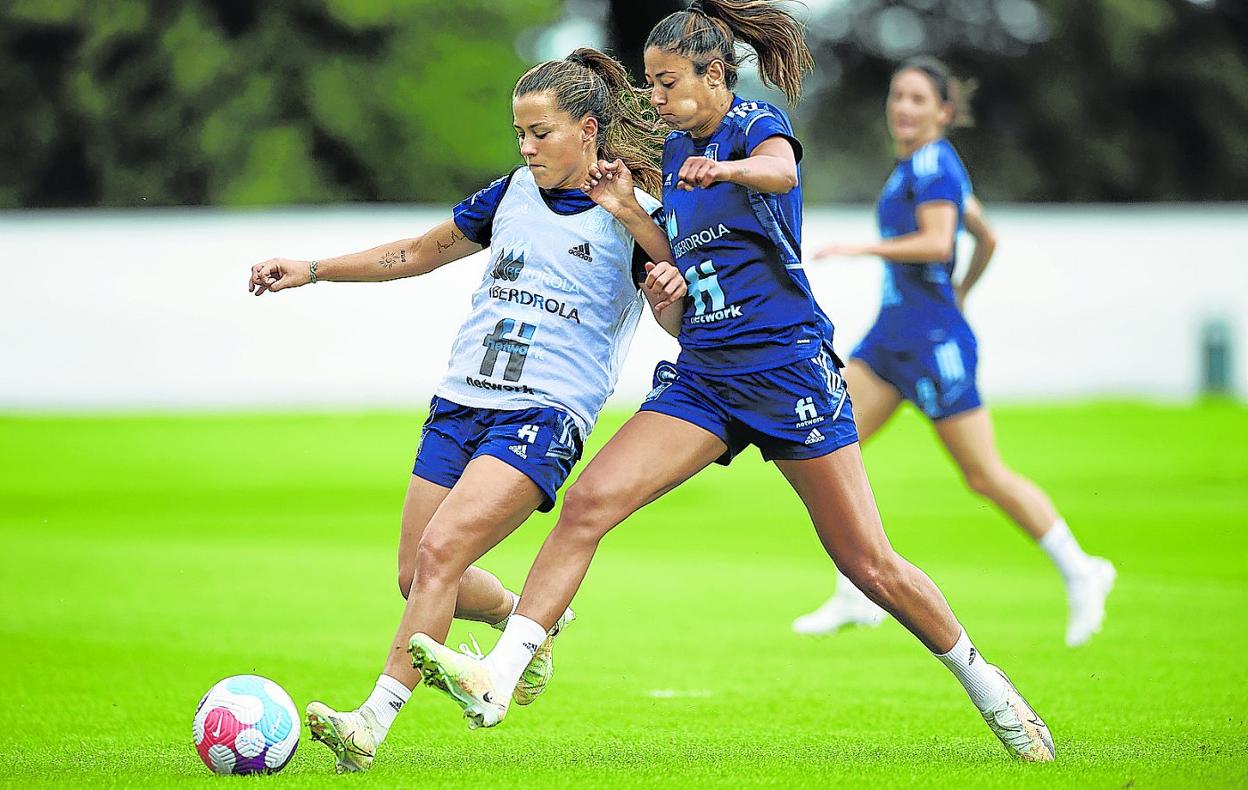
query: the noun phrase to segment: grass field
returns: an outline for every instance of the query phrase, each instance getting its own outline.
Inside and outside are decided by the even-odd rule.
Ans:
[[[201,693],[222,676],[253,671],[279,681],[302,707],[311,697],[348,707],[370,690],[401,607],[393,568],[398,516],[421,415],[0,418],[0,564],[4,601],[0,622],[0,785],[155,786],[257,781],[283,787],[815,786],[1070,787],[1245,786],[1248,774],[1248,408],[1216,403],[1184,409],[1128,404],[1000,409],[996,418],[1006,458],[1048,488],[1088,549],[1113,558],[1120,573],[1105,632],[1084,649],[1063,647],[1064,597],[1058,577],[1039,550],[963,489],[921,420],[906,413],[867,449],[867,462],[890,536],[901,551],[936,578],[984,654],[1007,669],[1050,724],[1059,748],[1056,765],[1024,766],[1011,763],[948,673],[895,623],[827,639],[799,638],[788,631],[790,619],[824,599],[832,571],[791,491],[751,450],[730,469],[713,469],[637,516],[608,538],[577,601],[580,617],[556,648],[558,672],[547,696],[491,731],[469,732],[452,704],[419,688],[368,776],[335,777],[326,751],[307,736],[282,775],[251,780],[216,779],[205,770],[191,746],[191,716]],[[553,520],[535,518],[482,563],[516,589]],[[624,415],[614,415],[597,432],[591,450],[601,445]],[[495,632],[473,629],[487,649]]]

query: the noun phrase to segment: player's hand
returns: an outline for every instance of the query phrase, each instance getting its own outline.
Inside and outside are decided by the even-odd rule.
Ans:
[[[595,203],[605,209],[614,216],[618,216],[621,212],[635,203],[634,183],[631,171],[619,158],[611,162],[600,160],[590,166],[588,178],[581,188]]]
[[[814,255],[815,260],[819,260],[831,257],[848,257],[867,254],[865,248],[861,245],[851,245],[835,243],[823,247],[816,251]]]
[[[310,280],[310,261],[274,258],[251,267],[249,283],[249,292],[257,296],[263,294],[266,290],[274,292],[307,284]]]
[[[698,187],[706,188],[718,182],[727,180],[729,173],[729,168],[726,163],[700,156],[686,158],[678,174],[677,188],[687,191],[692,191]]]
[[[683,299],[687,292],[687,284],[678,269],[669,262],[664,261],[659,263],[647,262],[645,268],[647,274],[646,279],[642,287],[653,301],[653,309],[656,315],[660,313],[666,308]]]

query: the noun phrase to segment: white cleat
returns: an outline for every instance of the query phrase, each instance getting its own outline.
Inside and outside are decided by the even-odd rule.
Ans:
[[[1101,629],[1105,615],[1105,602],[1114,585],[1116,578],[1116,570],[1111,562],[1101,557],[1091,557],[1085,574],[1071,580],[1067,588],[1069,609],[1066,643],[1070,648],[1085,644]]]
[[[987,711],[981,711],[982,717],[1009,753],[1024,762],[1052,762],[1055,758],[1055,748],[1049,729],[999,668],[993,667],[1005,682],[1007,687],[1006,697],[999,705]]]
[[[511,696],[495,689],[494,681],[481,657],[454,651],[426,634],[418,633],[410,638],[409,651],[414,667],[420,671],[425,685],[445,693],[461,707],[471,729],[496,726],[505,716]]]
[[[536,651],[521,677],[512,695],[513,701],[519,705],[528,705],[544,692],[554,673],[552,651],[554,638],[567,626],[577,618],[569,607],[550,631],[548,636]]]
[[[376,742],[371,723],[364,713],[357,711],[338,712],[320,702],[314,701],[307,706],[306,719],[313,739],[323,743],[334,753],[337,773],[368,771],[375,756]]]
[[[885,611],[865,597],[861,592],[849,585],[852,592],[847,592],[843,587],[819,608],[794,620],[791,627],[795,633],[806,635],[821,635],[830,634],[849,626],[876,627],[888,616]]]

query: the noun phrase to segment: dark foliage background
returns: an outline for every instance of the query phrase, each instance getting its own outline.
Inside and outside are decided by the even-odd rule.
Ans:
[[[640,47],[652,23],[681,4],[663,0],[526,0],[446,2],[427,0],[295,0],[277,3],[213,0],[158,3],[151,0],[14,0],[0,6],[0,207],[319,203],[341,201],[453,202],[519,161],[510,132],[509,89],[531,59],[535,32],[588,8],[604,21],[607,42],[640,74]],[[881,108],[890,72],[898,61],[919,52],[937,55],[978,82],[975,127],[955,133],[981,195],[990,200],[1053,201],[1248,200],[1248,3],[1237,0],[811,0],[804,12],[819,67],[794,118],[806,147],[807,196],[811,200],[871,200],[891,162]]]

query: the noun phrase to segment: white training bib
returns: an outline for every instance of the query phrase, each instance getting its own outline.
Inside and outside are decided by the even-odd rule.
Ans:
[[[546,204],[528,168],[516,170],[493,218],[489,263],[472,298],[472,309],[454,344],[447,373],[436,394],[464,406],[508,410],[536,407],[558,407],[570,413],[585,437],[590,434],[600,410],[617,382],[620,368],[635,331],[644,299],[632,277],[634,239],[620,222],[599,205],[573,215],[559,215]],[[634,190],[638,201],[649,214],[659,207],[658,201],[640,190]]]

